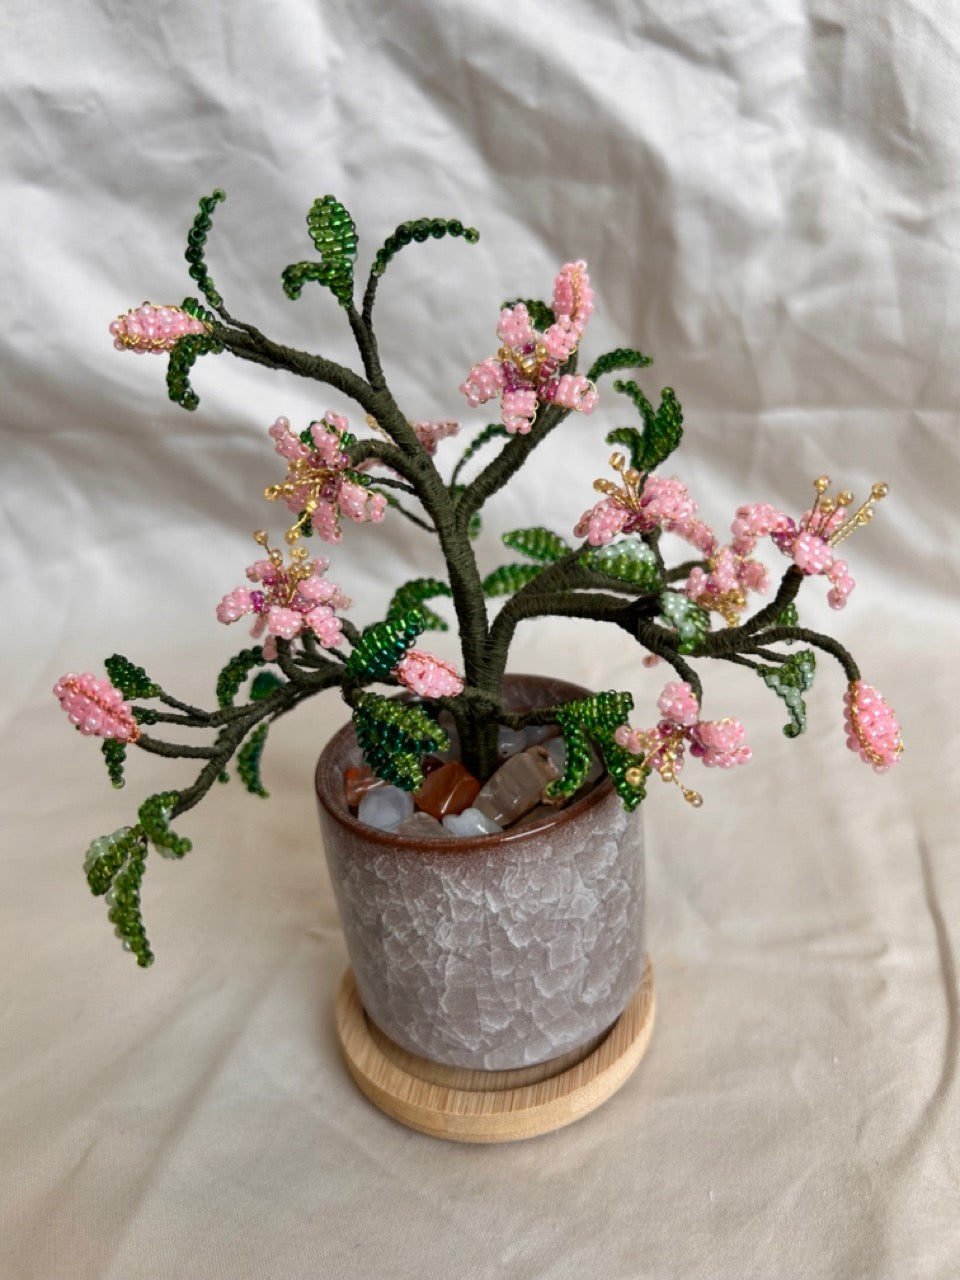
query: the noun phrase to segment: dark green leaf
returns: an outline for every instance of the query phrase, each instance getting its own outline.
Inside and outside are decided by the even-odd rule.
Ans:
[[[641,442],[637,445],[635,437],[613,439],[622,434],[618,430],[606,438],[608,443],[625,443],[631,450],[631,465],[638,471],[647,472],[655,469],[678,447],[682,436],[683,413],[673,389],[668,387],[662,390],[660,404],[656,411],[636,382],[619,380],[614,383],[614,390],[627,396],[633,402],[644,422]]]
[[[653,362],[652,358],[645,355],[638,350],[626,348],[619,348],[603,354],[595,360],[587,375],[588,379],[595,382],[602,376],[611,372],[628,369],[649,367]]]
[[[255,646],[241,651],[231,659],[218,674],[216,692],[219,707],[225,708],[233,705],[235,697],[252,670],[256,667],[265,665],[262,646]]]
[[[270,670],[258,672],[251,684],[249,694],[251,701],[261,701],[267,698],[276,690],[287,682]]]
[[[192,847],[191,840],[178,836],[169,826],[169,819],[180,797],[180,793],[175,790],[150,795],[141,805],[138,813],[140,829],[157,851],[163,856],[182,858]]]
[[[420,762],[424,753],[448,749],[449,743],[446,734],[420,706],[384,697],[373,693],[364,692],[354,696],[353,719],[359,744],[366,762],[379,778],[404,790],[417,791],[423,784],[423,775]]]
[[[380,680],[388,676],[424,628],[424,618],[421,610],[414,608],[403,613],[368,627],[361,632],[346,665],[347,674],[351,679]]]
[[[122,655],[114,654],[105,660],[104,666],[111,683],[122,693],[124,698],[130,700],[156,697],[162,692],[161,688],[149,678],[143,668],[135,665]]]
[[[410,581],[400,587],[393,596],[387,611],[388,620],[406,614],[411,608],[419,608],[424,620],[424,629],[444,631],[449,629],[447,622],[434,612],[423,607],[423,602],[428,599],[440,597],[450,597],[452,593],[450,587],[444,582],[435,578],[418,578]]]
[[[126,744],[116,739],[107,739],[102,744],[101,750],[105,761],[111,783],[117,790],[125,785],[124,778],[124,767],[126,756]]]
[[[248,792],[264,798],[269,794],[263,785],[260,772],[261,758],[268,731],[268,724],[260,723],[239,750],[236,759],[238,775]]]
[[[387,266],[396,254],[411,243],[424,243],[428,238],[440,239],[446,236],[463,237],[468,244],[476,244],[479,239],[479,233],[475,228],[467,227],[458,219],[424,218],[400,224],[377,251],[370,273],[373,278],[380,277],[385,271]]]

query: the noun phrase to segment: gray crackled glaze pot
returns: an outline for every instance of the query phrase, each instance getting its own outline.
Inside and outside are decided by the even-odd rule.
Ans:
[[[366,1013],[386,1035],[407,1050],[438,1063],[474,1069],[507,1070],[542,1063],[590,1044],[616,1020],[638,987],[645,962],[643,837],[640,813],[626,814],[608,777],[544,826],[512,834],[446,841],[423,842],[373,830],[352,817],[343,799],[342,770],[362,759],[350,724],[332,738],[320,758],[316,775],[323,841],[351,962]],[[587,691],[564,681],[512,675],[505,680],[505,705],[516,710],[584,696]]]

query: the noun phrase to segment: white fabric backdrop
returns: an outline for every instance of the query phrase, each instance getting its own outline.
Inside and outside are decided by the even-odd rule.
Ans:
[[[957,632],[957,332],[960,321],[960,18],[935,0],[587,3],[274,0],[260,5],[9,0],[0,15],[5,193],[2,225],[6,693],[2,707],[4,846],[0,869],[0,1268],[4,1280],[156,1278],[583,1277],[946,1277],[960,1274],[956,950],[960,897],[953,819]],[[707,710],[745,719],[756,762],[733,776],[704,776],[699,814],[659,786],[648,803],[650,936],[661,1010],[649,1056],[622,1094],[575,1128],[516,1147],[471,1150],[409,1134],[374,1111],[353,1088],[336,1053],[331,1004],[345,957],[311,811],[311,762],[343,711],[334,697],[277,727],[266,760],[267,804],[225,787],[181,824],[196,846],[184,865],[149,865],[143,903],[159,961],[145,974],[121,953],[79,870],[88,839],[127,821],[137,797],[190,776],[138,758],[122,794],[107,788],[97,749],[70,736],[48,692],[56,676],[122,650],[181,696],[209,702],[212,674],[243,638],[217,627],[211,609],[251,557],[250,530],[272,515],[257,495],[277,474],[265,428],[281,412],[300,425],[340,400],[313,386],[221,357],[196,366],[201,409],[189,416],[165,399],[162,362],[113,354],[104,326],[122,309],[191,292],[181,250],[198,195],[227,188],[207,249],[228,307],[283,341],[353,360],[339,309],[315,286],[291,305],[278,288],[281,267],[310,253],[303,218],[314,197],[332,191],[354,212],[365,253],[406,217],[454,215],[481,228],[481,244],[431,243],[399,257],[380,288],[380,334],[388,372],[410,416],[473,420],[455,389],[470,365],[494,349],[497,306],[505,296],[544,294],[563,260],[586,257],[599,295],[585,350],[635,342],[658,357],[646,386],[675,385],[688,415],[678,470],[719,528],[741,501],[768,500],[799,513],[821,471],[861,493],[880,477],[893,487],[873,526],[848,544],[858,588],[846,613],[830,615],[816,582],[805,591],[804,618],[833,627],[900,713],[909,750],[897,772],[878,780],[842,746],[840,674],[822,661],[804,738],[784,741],[780,705],[745,673],[713,671]],[[568,533],[606,464],[602,433],[626,417],[609,408],[565,426],[511,492],[491,502],[479,549],[492,567],[502,530],[539,521]],[[546,668],[596,687],[630,688],[648,710],[660,686],[625,640],[560,622],[521,630],[514,669]],[[334,560],[360,623],[377,617],[397,581],[440,567],[418,534],[391,521],[390,530],[353,530]]]

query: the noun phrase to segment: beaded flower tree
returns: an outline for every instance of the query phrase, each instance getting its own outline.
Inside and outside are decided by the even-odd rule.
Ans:
[[[676,784],[694,806],[701,797],[678,781],[687,754],[708,766],[733,767],[751,758],[739,720],[701,720],[702,685],[691,659],[721,658],[753,670],[787,705],[787,736],[802,733],[817,648],[837,659],[846,677],[845,722],[848,746],[880,772],[896,763],[903,746],[895,716],[837,640],[798,625],[795,597],[806,577],[825,576],[830,605],[841,609],[855,584],[834,548],[870,516],[887,487],[879,483],[855,511],[848,491],[830,498],[828,477],[815,481],[815,500],[798,520],[764,502],[738,508],[726,543],[700,518],[684,484],[658,470],[681,441],[682,412],[672,389],[663,389],[656,408],[634,380],[615,380],[612,387],[639,414],[639,424],[608,433],[614,478],[595,481],[602,498],[575,525],[575,545],[542,527],[514,530],[502,541],[524,559],[481,573],[472,546],[483,505],[516,475],[537,445],[572,413],[593,414],[602,377],[651,364],[639,350],[623,348],[598,356],[585,375],[578,371],[578,349],[595,301],[584,262],[567,263],[555,280],[552,303],[513,300],[499,314],[497,353],[475,365],[460,388],[471,407],[499,398],[501,418],[475,435],[446,479],[434,461],[439,441],[458,432],[457,423],[412,421],[401,411],[384,378],[372,324],[378,284],[395,254],[413,242],[454,235],[474,244],[479,233],[455,220],[427,219],[401,224],[376,253],[359,307],[354,300],[357,233],[349,213],[330,195],[316,201],[306,218],[318,258],[286,267],[282,286],[293,300],[311,280],[329,289],[347,316],[364,371],[278,344],[228,313],[203,260],[212,212],[224,194],[204,198],[187,238],[190,273],[207,306],[191,296],[180,307],[143,305],[110,325],[117,349],[168,355],[169,396],[189,411],[199,403],[188,378],[198,357],[228,351],[238,358],[321,381],[361,406],[369,433],[357,437],[332,410],[298,433],[282,416],[268,430],[287,471],[264,495],[285,504],[295,518],[281,550],[257,530],[262,556],[246,569],[248,583],[224,595],[216,615],[226,625],[250,616],[257,643],[238,652],[218,673],[213,711],[178,700],[120,654],[106,660],[107,679],[68,673],[53,690],[80,734],[100,736],[111,781],[121,787],[127,747],[202,762],[193,785],[151,795],[139,806],[136,823],[93,841],[84,864],[91,891],[107,897],[114,930],[144,967],[153,960],[140,913],[140,889],[148,849],[179,859],[191,845],[168,825],[226,777],[231,760],[248,791],[265,796],[259,764],[271,721],[321,691],[336,686],[349,707],[365,759],[379,778],[411,792],[423,785],[423,756],[448,746],[438,716],[446,709],[457,728],[463,766],[485,780],[498,765],[498,731],[555,723],[564,738],[564,772],[545,789],[546,801],[561,804],[583,785],[596,751],[628,810],[641,802],[651,773]],[[647,649],[647,664],[665,660],[676,676],[659,697],[657,722],[645,731],[630,727],[631,694],[610,691],[526,713],[509,713],[499,699],[510,643],[520,621],[548,615],[615,624]],[[351,602],[327,576],[328,560],[310,557],[305,539],[339,543],[344,522],[377,523],[404,517],[440,541],[448,578],[416,578],[398,588],[383,619],[360,630],[342,614]],[[423,631],[448,626],[425,602],[449,597],[459,626],[463,672],[414,645]],[[768,571],[753,555],[759,539],[769,537],[789,562],[770,601],[749,614],[748,597],[769,590]],[[691,544],[696,557],[668,568],[660,549],[665,533]],[[500,450],[469,481],[462,479],[468,463],[496,442]],[[206,742],[180,743],[147,729],[204,731]],[[417,699],[374,691],[373,684],[413,692]],[[485,604],[489,597],[507,598],[491,621]]]

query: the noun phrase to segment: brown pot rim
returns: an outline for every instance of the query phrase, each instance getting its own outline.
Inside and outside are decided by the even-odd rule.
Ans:
[[[518,831],[509,830],[478,837],[458,837],[428,841],[421,838],[401,836],[373,828],[361,822],[350,813],[342,796],[337,763],[355,739],[354,726],[349,721],[332,736],[322,751],[315,770],[315,787],[319,803],[329,816],[346,830],[370,843],[398,852],[458,855],[487,851],[499,844],[512,844],[541,837],[544,833],[575,820],[609,798],[614,789],[611,777],[607,773],[592,790],[575,802],[557,810],[556,816],[539,825]],[[569,699],[591,695],[590,691],[579,685],[550,676],[507,674],[503,683],[540,681],[560,690],[560,696]]]

